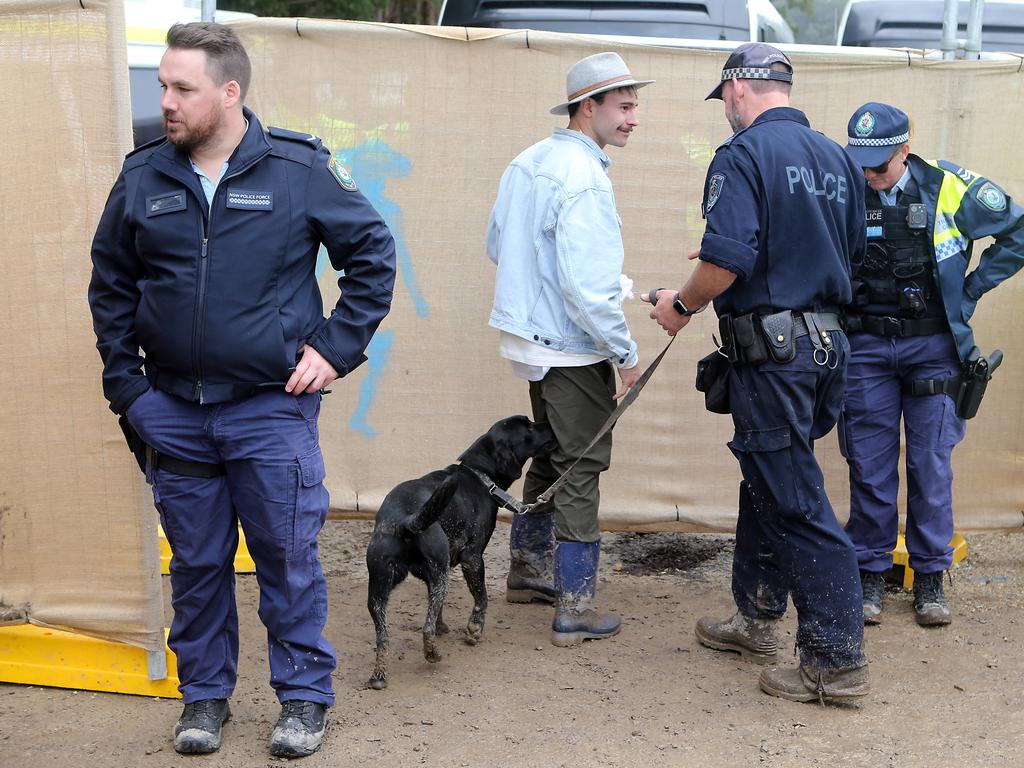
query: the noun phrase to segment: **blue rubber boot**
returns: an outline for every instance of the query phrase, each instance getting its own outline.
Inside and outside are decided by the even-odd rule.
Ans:
[[[554,571],[555,540],[553,534],[554,517],[553,512],[532,514],[518,514],[513,516],[510,543],[510,565],[507,581],[506,600],[511,603],[527,603],[536,601],[551,604],[555,603]]]
[[[621,629],[621,620],[613,614],[603,614],[596,611],[595,596],[600,548],[600,541],[590,543],[558,541],[556,547],[554,580],[556,596],[556,609],[552,627],[552,642],[555,646],[566,647],[577,645],[588,639],[602,639],[616,635]]]

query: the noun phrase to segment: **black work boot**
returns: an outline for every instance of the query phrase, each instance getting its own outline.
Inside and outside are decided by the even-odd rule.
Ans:
[[[555,542],[553,534],[553,512],[541,513],[517,514],[513,516],[510,540],[510,566],[507,578],[506,600],[511,603],[543,602],[551,604],[555,603],[554,576],[554,564]]]
[[[879,572],[862,571],[860,573],[863,596],[863,616],[865,625],[875,625],[881,623],[882,606],[885,587],[884,575]]]
[[[223,724],[230,719],[230,710],[226,699],[206,699],[185,704],[182,714],[173,729],[175,751],[182,754],[208,754],[217,750],[221,745]]]
[[[730,619],[718,620],[711,617],[704,617],[699,620],[695,628],[696,636],[701,644],[712,649],[739,652],[744,659],[755,663],[762,664],[774,662],[777,657],[777,641],[775,629],[778,620],[770,619],[754,619],[746,617],[737,611]]]
[[[290,700],[282,703],[281,713],[272,733],[270,751],[273,756],[292,758],[307,756],[318,750],[322,743],[326,726],[326,706],[320,703],[302,700]]]
[[[951,613],[944,593],[942,572],[936,572],[927,574],[915,573],[914,590],[914,605],[917,623],[922,626],[943,626],[951,623]]]
[[[858,665],[836,669],[813,669],[803,665],[793,668],[781,668],[775,667],[764,670],[759,677],[759,685],[765,693],[792,701],[849,704],[867,695],[869,691],[868,666],[865,661]]]

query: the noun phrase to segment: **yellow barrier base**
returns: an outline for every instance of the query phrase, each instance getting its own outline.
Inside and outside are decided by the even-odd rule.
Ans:
[[[24,624],[0,627],[0,681],[23,684],[170,698],[181,698],[174,654],[166,648],[167,678],[160,680],[149,680],[147,652],[137,647],[64,631]]]
[[[255,573],[255,564],[248,550],[243,532],[239,527],[239,542],[234,561],[234,569],[236,573]],[[160,551],[161,573],[165,575],[169,574],[169,565],[172,555],[171,549],[162,526],[158,526],[158,530]]]
[[[914,573],[909,564],[909,556],[905,542],[904,535],[900,532],[896,547],[893,551],[893,568],[902,568],[902,587],[906,590],[913,589]],[[958,563],[967,556],[967,544],[963,536],[955,532],[950,542],[953,549],[953,564]]]

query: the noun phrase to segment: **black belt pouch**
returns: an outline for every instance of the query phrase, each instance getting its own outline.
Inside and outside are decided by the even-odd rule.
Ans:
[[[758,326],[758,321],[754,313],[733,318],[733,328],[735,344],[739,352],[739,362],[750,364],[758,364],[767,360],[769,355],[767,346]]]
[[[728,378],[732,365],[729,359],[716,350],[697,362],[696,389],[705,394],[705,406],[708,411],[715,413],[726,414],[730,413]]]
[[[796,349],[794,329],[794,317],[791,310],[784,311],[761,317],[761,324],[765,340],[767,341],[770,354],[774,361],[780,363],[788,363],[796,357]]]

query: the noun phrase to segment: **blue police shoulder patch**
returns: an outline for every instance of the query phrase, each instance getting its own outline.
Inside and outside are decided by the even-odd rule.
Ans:
[[[708,190],[704,208],[704,212],[705,216],[709,213],[720,198],[723,186],[726,178],[724,174],[716,173],[710,177],[708,184]]]
[[[1006,208],[1006,196],[997,186],[990,182],[986,181],[977,191],[976,196],[979,202],[986,207],[995,212],[1003,212]]]

